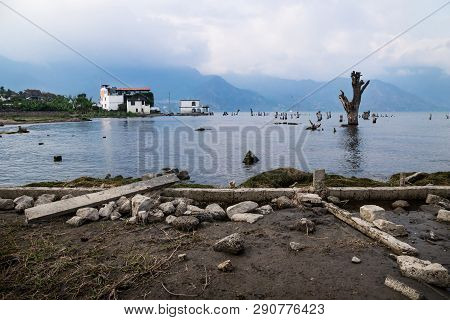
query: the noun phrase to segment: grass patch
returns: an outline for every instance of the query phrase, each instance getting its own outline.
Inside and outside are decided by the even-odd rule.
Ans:
[[[336,175],[330,174],[332,175],[326,175],[326,186],[331,187],[379,187],[388,186],[387,183],[374,180],[367,178],[347,177]]]
[[[198,188],[213,189],[217,187],[215,186],[206,184],[188,183],[179,183],[174,185],[173,184],[172,188]]]
[[[446,186],[450,185],[450,172],[436,172],[434,173],[427,173],[426,176],[413,183],[413,185],[420,186],[424,186],[429,184]],[[394,186],[398,186],[399,184],[400,174],[398,173],[393,175],[392,175],[389,180],[389,184]],[[414,174],[414,172],[407,172],[409,173],[404,173],[406,177],[410,175]]]
[[[55,181],[39,182],[31,183],[24,186],[27,187],[65,187],[69,188],[82,187],[102,187],[100,186],[109,187],[115,187],[137,182],[142,180],[139,178],[135,178],[129,177],[125,178],[121,176],[112,177],[108,179],[104,178],[97,178],[84,176],[70,181]]]
[[[305,172],[292,168],[278,168],[278,169],[267,171],[250,178],[241,184],[240,187],[251,188],[286,188],[292,186],[294,183],[299,186],[304,186],[312,184],[313,174]]]

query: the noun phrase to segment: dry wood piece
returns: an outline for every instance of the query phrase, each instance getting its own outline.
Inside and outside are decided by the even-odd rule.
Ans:
[[[386,286],[396,291],[409,298],[410,299],[415,300],[422,299],[422,295],[418,291],[399,281],[395,279],[390,276],[387,276],[384,283]]]

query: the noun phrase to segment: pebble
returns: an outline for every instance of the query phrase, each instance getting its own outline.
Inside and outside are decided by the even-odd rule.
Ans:
[[[351,262],[357,264],[361,263],[361,259],[357,258],[359,257],[354,256],[351,261],[353,261]]]

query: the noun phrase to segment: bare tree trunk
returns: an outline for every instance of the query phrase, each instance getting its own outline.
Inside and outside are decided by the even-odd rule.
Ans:
[[[362,94],[370,82],[370,80],[365,83],[361,78],[361,73],[359,72],[352,71],[351,76],[352,79],[353,95],[352,101],[349,101],[342,90],[339,96],[339,98],[347,114],[348,120],[348,125],[358,125],[358,115],[361,98]]]

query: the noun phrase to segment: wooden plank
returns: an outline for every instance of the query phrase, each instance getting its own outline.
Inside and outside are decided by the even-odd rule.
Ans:
[[[175,174],[171,174],[153,178],[150,180],[137,182],[122,186],[109,189],[95,193],[87,194],[72,198],[38,206],[31,208],[25,210],[26,222],[36,222],[43,221],[66,214],[75,212],[80,208],[100,205],[107,202],[116,200],[123,196],[131,196],[140,193],[158,189],[165,187],[179,181]]]
[[[328,210],[339,219],[345,222],[362,233],[371,238],[381,243],[390,248],[393,252],[397,254],[410,255],[417,255],[417,249],[413,247],[408,244],[397,239],[391,235],[378,229],[373,226],[373,224],[354,216],[349,212],[334,205],[330,203],[325,203],[325,205]]]

